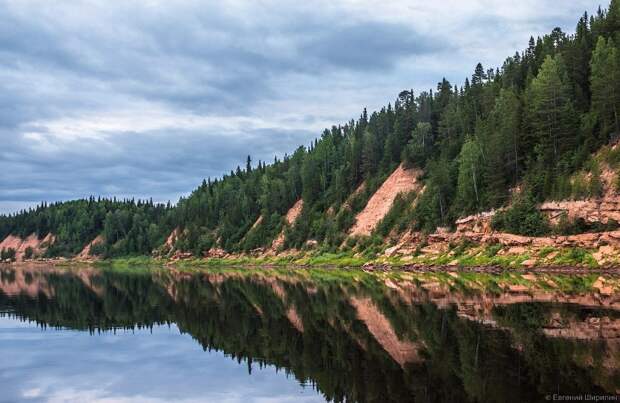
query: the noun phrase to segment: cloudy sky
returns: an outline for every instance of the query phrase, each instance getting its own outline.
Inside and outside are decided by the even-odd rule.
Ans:
[[[357,117],[364,106],[372,111],[393,100],[401,89],[412,88],[416,91],[432,88],[443,76],[459,86],[479,60],[486,67],[499,66],[506,57],[525,47],[530,36],[546,33],[557,26],[571,33],[581,13],[596,11],[600,1],[514,0],[429,0],[253,1],[92,0],[88,1],[0,0],[0,212],[11,212],[44,200],[63,200],[94,195],[175,200],[191,191],[204,177],[216,177],[244,163],[247,153],[254,159],[272,160],[319,135],[323,128]]]

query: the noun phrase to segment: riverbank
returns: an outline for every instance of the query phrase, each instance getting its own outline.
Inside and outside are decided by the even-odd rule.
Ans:
[[[397,268],[426,267],[445,270],[450,269],[480,267],[494,267],[504,269],[555,267],[563,267],[587,270],[620,268],[620,256],[605,256],[603,260],[600,249],[591,250],[577,247],[513,248],[503,248],[497,245],[479,245],[468,243],[459,243],[447,249],[420,249],[408,254],[391,256],[387,253],[358,253],[351,251],[332,253],[316,251],[302,251],[271,255],[231,255],[224,257],[208,257],[202,258],[188,257],[184,259],[157,259],[168,264],[183,266],[228,266],[232,265],[251,266],[352,267],[369,269],[376,268]],[[117,261],[139,261],[140,258],[116,259]]]
[[[342,284],[360,284],[379,279],[387,288],[398,289],[412,283],[436,294],[440,289],[443,294],[449,295],[454,292],[487,292],[511,295],[519,294],[526,299],[537,296],[545,300],[549,299],[547,293],[559,291],[568,295],[581,296],[585,293],[592,293],[600,303],[604,298],[607,302],[620,303],[620,268],[600,268],[590,269],[561,266],[544,266],[532,268],[505,268],[497,266],[426,266],[422,265],[350,267],[247,264],[243,265],[217,264],[206,265],[195,262],[172,263],[146,257],[104,260],[96,262],[72,261],[56,262],[22,262],[14,264],[0,264],[0,271],[15,270],[22,274],[24,287],[31,283],[25,273],[36,272],[62,273],[69,272],[119,272],[136,274],[159,273],[165,276],[182,276],[193,273],[201,273],[208,277],[213,276],[231,276],[250,277],[271,283],[275,279],[285,278],[294,282],[301,281],[338,281]]]
[[[446,251],[432,250],[419,251],[406,255],[388,256],[384,254],[362,254],[351,251],[336,253],[323,253],[316,251],[300,251],[277,255],[248,255],[232,254],[225,257],[213,257],[197,258],[189,256],[182,259],[174,258],[140,256],[106,259],[52,259],[32,260],[11,264],[39,264],[59,266],[70,266],[84,264],[91,264],[99,266],[129,267],[142,266],[163,266],[183,268],[235,267],[253,267],[348,268],[369,271],[387,271],[392,270],[446,272],[462,271],[467,272],[484,272],[523,271],[561,273],[582,273],[597,272],[620,273],[620,256],[605,256],[603,264],[599,263],[601,251],[574,247],[566,248],[549,247],[540,249],[515,248],[503,249],[494,245],[486,246],[467,244],[458,244]]]
[[[412,283],[434,294],[439,293],[449,295],[455,292],[489,292],[493,294],[504,294],[512,298],[516,295],[526,301],[532,297],[555,302],[555,297],[550,299],[549,292],[583,297],[587,293],[591,294],[591,303],[620,304],[620,267],[592,268],[569,266],[541,266],[529,268],[509,268],[498,266],[450,266],[413,264],[398,266],[381,266],[368,264],[361,267],[339,267],[332,265],[313,266],[289,264],[285,265],[249,263],[239,264],[221,261],[191,260],[173,262],[145,257],[103,260],[95,262],[76,261],[48,262],[36,261],[11,264],[0,264],[0,270],[58,272],[104,271],[142,274],[153,272],[174,276],[192,273],[202,273],[206,276],[252,276],[270,282],[281,277],[296,278],[301,281],[311,280],[320,282],[336,280],[348,284],[358,284],[379,279],[388,288],[398,289]]]

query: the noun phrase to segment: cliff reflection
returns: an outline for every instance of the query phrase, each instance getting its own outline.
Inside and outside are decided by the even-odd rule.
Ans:
[[[205,349],[217,349],[248,365],[274,365],[295,376],[300,382],[312,384],[327,398],[334,401],[385,402],[475,402],[538,401],[544,395],[560,390],[564,393],[620,393],[620,295],[616,292],[601,294],[594,285],[598,281],[615,290],[618,279],[592,277],[568,278],[546,276],[519,278],[478,274],[463,275],[399,273],[388,274],[311,270],[210,270],[206,271],[73,269],[10,267],[0,269],[0,313],[43,325],[96,332],[175,323],[181,332],[190,334]]]

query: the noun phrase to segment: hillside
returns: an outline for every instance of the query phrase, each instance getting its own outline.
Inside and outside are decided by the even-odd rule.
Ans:
[[[1,259],[45,257],[157,255],[170,257],[284,254],[288,251],[310,251],[321,254],[347,251],[376,257],[389,248],[390,253],[416,253],[437,243],[443,250],[465,238],[474,243],[510,245],[525,237],[531,246],[535,240],[615,232],[619,216],[617,191],[619,155],[614,145],[620,133],[620,0],[612,0],[608,9],[580,17],[574,34],[567,34],[557,28],[544,37],[531,38],[526,49],[507,58],[501,67],[485,69],[480,63],[460,87],[442,78],[435,89],[418,93],[404,89],[392,103],[370,114],[364,109],[359,118],[326,130],[313,143],[269,164],[250,160],[221,178],[207,180],[175,206],[154,204],[150,201],[88,199],[42,206],[0,218]],[[605,242],[566,241],[568,245],[599,249]]]

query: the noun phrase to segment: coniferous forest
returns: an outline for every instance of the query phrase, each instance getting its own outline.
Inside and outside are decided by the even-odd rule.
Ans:
[[[433,231],[438,227],[452,227],[458,217],[511,205],[493,224],[509,232],[536,235],[545,233],[545,220],[536,213],[535,205],[545,200],[561,200],[578,195],[595,197],[600,190],[593,153],[620,135],[620,0],[612,0],[608,8],[580,18],[573,34],[557,28],[543,37],[531,38],[526,48],[507,58],[499,68],[476,65],[470,78],[457,84],[442,78],[434,89],[417,93],[406,89],[380,111],[368,112],[365,108],[357,119],[325,130],[314,142],[270,163],[248,160],[222,178],[208,179],[175,205],[131,200],[89,199],[54,203],[0,217],[0,240],[11,234],[21,236],[55,234],[56,240],[46,253],[50,256],[69,256],[77,253],[95,237],[102,234],[104,241],[94,252],[104,256],[144,255],[160,247],[174,228],[180,228],[176,248],[199,255],[213,246],[238,253],[268,246],[284,230],[284,248],[300,248],[313,239],[325,250],[335,250],[342,246],[355,217],[378,187],[401,164],[422,169],[424,189],[414,206],[401,196],[375,231],[375,239],[393,231]],[[300,198],[304,201],[300,219],[288,226],[283,216]],[[587,184],[571,182],[571,175],[585,169],[592,173]]]

